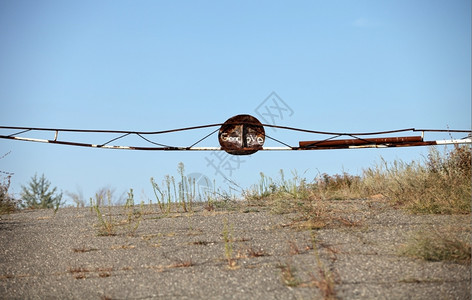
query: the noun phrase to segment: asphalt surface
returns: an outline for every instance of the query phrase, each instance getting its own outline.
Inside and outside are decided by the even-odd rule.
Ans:
[[[329,297],[341,299],[471,299],[471,265],[449,262],[431,262],[400,255],[399,251],[414,232],[437,228],[453,228],[470,239],[470,215],[412,215],[379,200],[332,201],[332,213],[337,218],[350,221],[312,231],[299,228],[294,221],[297,214],[275,214],[268,208],[247,206],[240,204],[212,211],[195,206],[193,213],[174,212],[167,215],[163,214],[155,207],[135,207],[133,211],[143,211],[142,217],[123,207],[101,208],[105,220],[113,219],[115,235],[104,235],[97,213],[89,208],[61,208],[56,214],[51,210],[24,211],[0,217],[0,298],[5,299],[321,299]]]

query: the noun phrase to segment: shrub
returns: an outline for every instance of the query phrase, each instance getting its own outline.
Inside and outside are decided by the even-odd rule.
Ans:
[[[344,172],[341,174],[329,175],[324,173],[315,178],[312,188],[315,192],[316,196],[322,199],[337,200],[354,199],[358,199],[362,197],[362,180],[361,176],[351,175],[345,172]]]
[[[31,208],[35,209],[40,208],[57,208],[61,205],[62,193],[57,194],[57,188],[55,187],[51,189],[51,184],[46,178],[43,174],[39,179],[36,173],[31,179],[28,186],[22,186],[22,190],[21,194],[23,202],[21,206],[25,208]]]

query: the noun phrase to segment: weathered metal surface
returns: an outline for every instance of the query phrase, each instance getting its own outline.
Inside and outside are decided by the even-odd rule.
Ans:
[[[252,154],[262,149],[265,139],[265,133],[264,128],[260,122],[255,117],[248,115],[237,115],[227,120],[220,128],[218,138],[222,149],[228,153],[234,155],[247,155]]]
[[[345,139],[333,140],[311,141],[299,141],[299,148],[346,148],[354,146],[382,145],[388,146],[391,145],[412,145],[423,142],[423,138],[420,136],[412,136],[408,137],[397,137],[379,138]]]

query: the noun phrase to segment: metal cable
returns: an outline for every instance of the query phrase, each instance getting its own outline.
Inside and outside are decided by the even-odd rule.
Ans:
[[[211,132],[211,133],[200,139],[196,142],[192,144],[192,145],[188,147],[189,149],[193,147],[199,143],[215,133],[215,132],[219,131],[219,128],[215,130]]]

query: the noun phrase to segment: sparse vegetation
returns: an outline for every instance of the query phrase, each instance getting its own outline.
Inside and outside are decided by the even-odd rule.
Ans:
[[[262,172],[259,185],[246,193],[246,198],[250,206],[254,205],[270,207],[271,211],[278,214],[291,213],[297,213],[298,215],[292,224],[296,227],[302,229],[320,229],[330,225],[340,224],[343,225],[349,224],[350,226],[359,222],[346,219],[333,213],[326,200],[330,200],[332,195],[337,195],[344,194],[348,195],[349,191],[344,189],[351,189],[353,178],[358,182],[358,178],[345,174],[341,176],[329,176],[325,174],[315,179],[313,183],[308,184],[305,179],[298,176],[297,173],[293,173],[293,179],[286,180],[282,170],[280,170],[280,181],[275,181],[267,177]]]
[[[108,191],[107,196],[109,204],[108,207],[108,216],[102,214],[101,209],[100,211],[99,203],[102,203],[103,199],[101,195],[97,194],[95,200],[93,207],[97,215],[97,216],[99,223],[99,232],[98,234],[102,236],[108,236],[115,235],[116,233],[116,226],[115,221],[111,213],[111,193],[112,192]],[[91,202],[93,201],[91,198]]]
[[[470,185],[471,159],[470,146],[456,146],[448,152],[441,153],[433,147],[423,161],[407,163],[400,161],[389,163],[385,162],[363,171],[361,175],[351,175],[345,172],[336,175],[320,174],[310,182],[293,171],[291,178],[287,178],[282,170],[275,180],[261,173],[259,183],[245,193],[245,201],[245,207],[239,206],[241,214],[269,210],[275,214],[291,214],[288,223],[276,225],[311,231],[313,239],[309,245],[288,241],[289,261],[277,264],[283,284],[290,287],[316,287],[325,299],[336,299],[337,273],[329,262],[335,262],[337,249],[316,240],[317,230],[329,227],[350,227],[363,225],[364,219],[339,208],[350,208],[362,201],[345,201],[346,206],[334,206],[342,200],[383,198],[381,207],[388,202],[416,213],[455,214],[470,213],[471,189]],[[219,214],[219,209],[230,210],[234,210],[233,202],[227,194],[217,200],[216,189],[202,197],[198,195],[195,180],[187,177],[184,172],[184,166],[181,162],[177,167],[178,174],[177,178],[167,175],[159,186],[151,177],[151,182],[157,201],[157,216],[150,217],[146,221],[172,217],[182,217],[183,213],[200,213],[205,217]],[[146,208],[143,200],[135,204],[134,191],[130,188],[122,207],[111,207],[119,202],[113,201],[112,189],[99,189],[94,198],[90,198],[90,207],[100,236],[111,236],[122,234],[134,236],[145,215]],[[458,234],[441,229],[433,230],[429,228],[413,234],[398,254],[433,261],[450,261],[463,264],[471,264],[471,245],[462,232]],[[270,255],[264,249],[251,246],[235,246],[250,239],[235,239],[233,224],[224,218],[219,241],[207,241],[204,237],[186,244],[197,246],[209,246],[217,244],[224,253],[220,254],[225,267],[234,270],[248,268],[247,260],[267,260],[259,257]],[[29,187],[31,194],[46,195],[44,200],[29,201],[32,207],[41,207],[40,203],[60,203],[61,199],[56,194],[56,188],[52,189],[43,174],[41,178],[34,177]],[[113,269],[96,269],[72,268],[68,271],[77,279],[111,277]],[[162,241],[175,235],[177,231],[165,234],[155,231],[140,237],[148,247],[166,248]],[[187,259],[173,259],[174,263],[164,266],[150,266],[160,271],[165,270],[190,267],[196,264],[190,255]],[[313,251],[315,262],[309,270],[300,264],[298,255],[305,255]],[[120,243],[107,249],[122,251],[140,247],[138,243]],[[10,176],[6,176],[0,190],[3,204],[8,194]],[[98,250],[85,245],[71,250],[77,255]],[[83,195],[78,193],[69,195],[78,206],[84,206]],[[187,235],[201,235],[203,230],[195,230],[194,224],[188,226]],[[375,208],[374,201],[365,201],[362,207]],[[257,268],[259,264],[252,264],[250,268]],[[150,202],[149,209],[154,213]]]
[[[166,175],[162,185],[162,187],[151,177],[150,181],[159,207],[162,213],[170,213],[175,203],[182,208],[184,212],[192,211],[192,202],[194,202],[196,198],[196,187],[195,180],[186,176],[185,175],[185,169],[184,164],[180,162],[177,169],[181,180],[178,183],[173,176]]]
[[[295,173],[292,180],[286,180],[283,171],[280,172],[280,181],[275,181],[261,173],[260,183],[245,193],[245,197],[250,205],[257,205],[270,206],[272,211],[276,213],[299,212],[303,218],[312,224],[311,228],[322,228],[333,221],[325,204],[327,200],[336,200],[361,199],[380,195],[393,203],[416,213],[449,214],[456,213],[465,214],[470,213],[472,193],[471,180],[471,149],[469,145],[455,146],[452,150],[441,153],[434,147],[430,148],[429,154],[423,162],[414,161],[410,163],[395,161],[390,164],[384,161],[380,164],[364,170],[361,176],[350,175],[346,173],[333,175],[323,174],[316,177],[312,183],[307,183],[305,179],[301,178]]]
[[[95,199],[91,198],[90,200],[92,207],[96,214],[99,222],[98,225],[98,235],[105,236],[112,236],[117,234],[119,226],[126,225],[128,235],[134,235],[139,226],[142,219],[142,206],[140,210],[135,210],[134,201],[134,196],[133,191],[134,190],[130,189],[126,203],[123,207],[125,211],[124,210],[125,219],[121,220],[117,220],[113,217],[112,212],[112,191],[107,191],[106,195],[108,204],[107,209],[108,213],[103,215],[102,211],[97,203],[103,203],[104,201],[101,194],[96,194]]]
[[[312,283],[323,293],[323,298],[327,300],[336,299],[335,285],[336,281],[333,274],[324,264],[321,260],[319,254],[318,249],[316,243],[316,231],[311,231],[312,239],[312,243],[314,255],[316,260],[317,270],[317,276],[311,274],[312,279]]]

